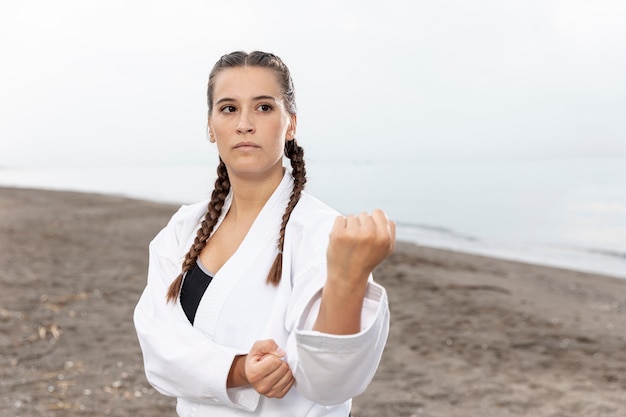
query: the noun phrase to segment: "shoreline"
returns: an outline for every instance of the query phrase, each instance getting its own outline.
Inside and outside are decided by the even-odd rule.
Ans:
[[[613,250],[581,247],[563,244],[526,244],[506,242],[496,243],[473,237],[450,238],[446,235],[454,235],[454,232],[445,230],[435,235],[429,230],[436,229],[427,226],[411,225],[399,225],[400,231],[402,227],[409,228],[401,235],[404,242],[432,248],[509,261],[525,263],[533,265],[564,269],[585,273],[603,275],[626,280],[626,253]]]
[[[543,244],[539,243],[523,244],[508,242],[493,242],[480,238],[460,234],[452,230],[438,226],[431,226],[401,222],[397,224],[398,241],[410,244],[454,252],[554,268],[566,269],[571,271],[602,275],[626,280],[626,253],[613,250],[590,247],[586,248],[561,244]],[[174,207],[180,207],[183,203],[166,199],[152,198],[114,191],[96,191],[85,189],[64,188],[52,186],[8,185],[0,184],[0,189],[11,189],[37,191],[45,191],[90,194],[96,196],[122,198],[159,204]],[[197,201],[202,200],[208,196],[198,196]]]
[[[388,290],[391,312],[391,332],[378,372],[366,392],[353,400],[354,417],[392,416],[423,417],[592,416],[623,417],[626,399],[626,280],[605,276],[426,247],[400,241],[395,252],[375,272],[375,279]],[[0,414],[14,417],[104,415],[125,417],[137,415],[172,416],[174,400],[156,393],[145,380],[140,351],[132,323],[132,310],[145,284],[148,243],[179,206],[101,194],[0,187],[0,349]]]

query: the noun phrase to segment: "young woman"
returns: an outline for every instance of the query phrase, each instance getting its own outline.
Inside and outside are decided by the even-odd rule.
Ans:
[[[389,313],[385,289],[373,281],[371,271],[395,248],[395,226],[382,211],[345,217],[303,192],[306,176],[302,149],[296,142],[296,112],[294,88],[288,68],[274,54],[259,52],[236,52],[223,56],[214,66],[208,82],[208,122],[210,141],[216,143],[220,158],[217,180],[210,201],[181,207],[151,243],[147,285],[136,307],[134,321],[143,354],[147,379],[159,392],[177,398],[177,412],[181,416],[349,416],[352,397],[363,393],[375,374],[388,335]],[[291,161],[291,171],[283,168],[283,154]]]

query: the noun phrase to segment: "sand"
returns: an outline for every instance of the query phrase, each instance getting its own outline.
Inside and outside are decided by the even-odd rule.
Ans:
[[[393,323],[378,374],[366,392],[354,400],[354,417],[392,416],[447,417],[568,416],[626,416],[626,280],[432,249],[401,242],[395,253],[376,270],[375,277],[388,290]],[[174,416],[174,400],[156,393],[145,380],[140,351],[132,322],[132,311],[145,283],[148,243],[176,210],[175,206],[110,196],[77,193],[0,188],[0,415],[9,417],[70,416]]]

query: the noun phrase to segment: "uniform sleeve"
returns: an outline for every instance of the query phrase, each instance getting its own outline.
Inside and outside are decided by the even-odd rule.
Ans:
[[[179,263],[167,257],[177,253],[178,241],[175,230],[175,222],[171,221],[169,225],[157,235],[150,245],[148,276],[147,285],[139,300],[134,312],[134,323],[143,355],[146,376],[151,385],[162,394],[197,402],[220,405],[254,411],[258,405],[259,395],[253,388],[241,388],[230,390],[226,387],[227,377],[235,355],[248,353],[214,343],[204,334],[190,324],[179,305],[166,302],[166,294],[170,283],[178,274]]]
[[[286,327],[290,334],[287,345],[288,361],[296,380],[296,388],[305,398],[323,405],[337,405],[363,393],[374,377],[388,337],[390,316],[386,291],[370,277],[363,304],[360,333],[350,335],[331,335],[312,330],[320,308],[322,289],[325,283],[327,274],[326,253],[328,238],[335,216],[332,215],[304,230],[295,238],[294,251],[292,261],[292,292],[287,314]]]

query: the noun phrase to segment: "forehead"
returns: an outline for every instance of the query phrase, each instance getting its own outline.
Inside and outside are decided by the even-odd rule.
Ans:
[[[275,75],[271,69],[260,67],[254,67],[247,66],[243,67],[228,68],[221,71],[216,75],[214,86],[214,101],[227,97],[228,98],[245,100],[249,98],[267,95],[279,98],[281,97],[281,91]]]

